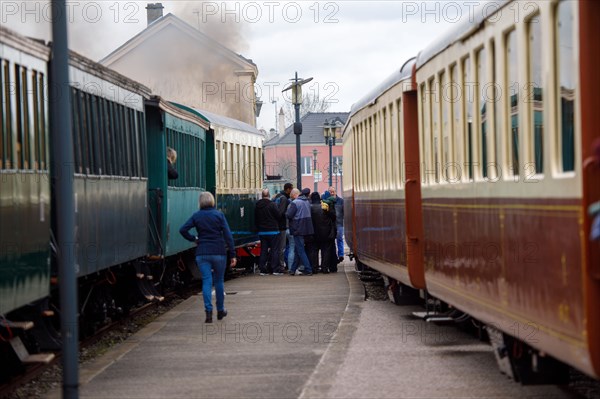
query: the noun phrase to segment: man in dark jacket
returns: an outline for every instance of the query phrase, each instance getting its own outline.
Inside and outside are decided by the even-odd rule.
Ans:
[[[337,247],[337,263],[343,262],[344,258],[344,229],[343,225],[344,219],[344,202],[343,198],[338,196],[334,187],[329,187],[330,198],[333,198],[335,201],[336,225],[337,229],[337,235],[336,239]]]
[[[328,274],[330,271],[337,270],[335,259],[335,253],[334,249],[335,245],[336,229],[336,216],[333,207],[329,207],[327,200],[322,202],[319,199],[319,193],[312,193],[316,195],[311,206],[311,214],[314,230],[314,242],[316,249],[312,256],[311,263],[314,258],[318,259],[318,252],[320,249],[321,255],[321,271]],[[310,199],[313,199],[312,194]]]
[[[305,266],[303,275],[312,275],[312,268],[307,256],[304,245],[304,237],[314,234],[314,229],[312,224],[309,199],[310,189],[304,188],[301,197],[298,189],[293,189],[291,193],[292,202],[289,206],[286,215],[289,221],[289,225],[290,233],[294,236],[296,254],[299,258],[299,262],[295,263],[301,263]],[[297,265],[291,263],[289,274],[294,276]]]
[[[280,220],[279,231],[279,261],[281,270],[285,269],[285,264],[284,255],[287,247],[286,243],[289,243],[288,253],[288,257],[292,261],[287,263],[291,266],[291,264],[294,260],[294,242],[292,237],[289,232],[288,225],[288,221],[285,215],[289,205],[291,203],[290,196],[293,186],[291,183],[285,183],[283,190],[275,196],[274,202],[277,204],[280,212],[283,216],[282,220]]]
[[[268,189],[262,190],[262,198],[257,203],[255,209],[255,225],[258,231],[261,247],[259,262],[260,275],[268,275],[268,271],[266,265],[267,258],[269,255],[270,265],[274,275],[283,275],[283,271],[279,262],[279,232],[280,220],[283,216],[280,212],[276,204],[270,200],[270,194]]]

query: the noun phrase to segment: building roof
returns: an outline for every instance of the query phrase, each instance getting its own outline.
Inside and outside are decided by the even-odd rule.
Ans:
[[[244,122],[200,109],[190,107],[173,102],[171,102],[173,105],[199,116],[210,123],[210,127],[213,129],[218,126],[229,128],[235,130],[251,133],[261,136],[264,136],[258,129]]]
[[[174,15],[170,13],[154,21],[143,30],[105,57],[99,61],[101,64],[110,65],[151,37],[170,25],[175,26],[198,41],[205,43],[230,59],[241,66],[250,69],[257,75],[258,71],[257,66],[250,60],[234,52]]]
[[[313,144],[315,143],[324,144],[323,127],[326,120],[330,121],[337,119],[343,124],[345,124],[349,116],[349,112],[326,112],[314,113],[310,112],[301,118],[301,122],[303,126],[303,131],[301,137],[301,144]],[[265,142],[264,146],[267,147],[281,145],[295,145],[296,141],[296,137],[293,132],[293,124],[285,129],[284,135],[280,136],[276,136]]]

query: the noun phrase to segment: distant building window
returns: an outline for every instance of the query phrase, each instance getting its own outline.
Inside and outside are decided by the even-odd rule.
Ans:
[[[335,156],[332,158],[333,168],[333,174],[336,175],[341,176],[343,173],[343,164],[342,157],[340,156]]]
[[[301,160],[302,175],[311,175],[312,173],[312,157],[302,157]]]

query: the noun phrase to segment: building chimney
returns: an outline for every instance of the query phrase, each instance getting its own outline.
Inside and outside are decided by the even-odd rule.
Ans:
[[[159,18],[163,17],[163,8],[164,8],[161,3],[148,3],[147,8],[146,6],[147,14],[147,24],[149,25]]]
[[[283,108],[283,106],[280,110],[278,118],[278,125],[279,123],[278,129],[279,135],[280,137],[284,135],[285,133],[285,118]]]

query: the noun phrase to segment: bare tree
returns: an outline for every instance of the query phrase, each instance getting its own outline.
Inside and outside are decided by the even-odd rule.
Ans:
[[[320,99],[319,95],[310,92],[303,95],[303,102],[300,106],[300,118],[310,112],[316,113],[319,112],[325,112],[330,107],[330,103],[324,99]],[[290,102],[286,101],[286,102],[283,108],[286,125],[287,126],[295,122],[295,110],[294,105]]]

